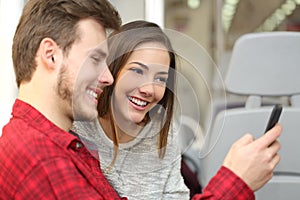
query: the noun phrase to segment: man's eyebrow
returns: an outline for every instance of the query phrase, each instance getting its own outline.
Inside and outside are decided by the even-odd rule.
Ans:
[[[108,57],[107,56],[107,52],[101,49],[97,48],[97,49],[92,50],[92,52],[97,54],[104,58]]]

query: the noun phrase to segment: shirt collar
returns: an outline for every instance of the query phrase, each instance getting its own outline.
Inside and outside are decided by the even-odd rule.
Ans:
[[[75,141],[79,141],[79,139],[75,136],[63,130],[54,124],[49,120],[41,113],[39,111],[29,104],[21,100],[17,99],[16,100],[14,104],[12,114],[15,118],[19,118],[23,120],[30,126],[31,126],[47,136],[48,137],[54,142],[63,147],[66,148],[75,140]]]

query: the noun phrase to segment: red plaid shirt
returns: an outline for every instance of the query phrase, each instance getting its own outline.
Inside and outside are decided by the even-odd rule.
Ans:
[[[27,199],[70,199],[74,200],[117,199],[121,199],[108,182],[100,170],[99,161],[92,156],[83,145],[79,139],[71,134],[60,129],[52,123],[33,107],[17,99],[13,108],[13,117],[7,125],[3,129],[2,137],[0,139],[0,200],[18,199],[22,200]]]
[[[220,170],[218,172],[210,181],[206,187],[203,191],[203,194],[198,194],[193,197],[192,200],[254,200],[255,198],[253,191],[251,190],[245,182],[228,169],[226,167],[222,166]]]

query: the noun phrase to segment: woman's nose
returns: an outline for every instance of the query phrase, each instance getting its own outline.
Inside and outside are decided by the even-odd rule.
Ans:
[[[139,87],[139,92],[146,96],[152,96],[154,94],[155,90],[155,88],[154,83],[144,83],[143,85]]]

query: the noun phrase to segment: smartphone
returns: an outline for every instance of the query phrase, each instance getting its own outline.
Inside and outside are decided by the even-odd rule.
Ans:
[[[276,104],[278,105],[275,105],[270,116],[265,132],[265,133],[274,127],[275,125],[279,120],[282,110],[282,106],[280,104]]]

